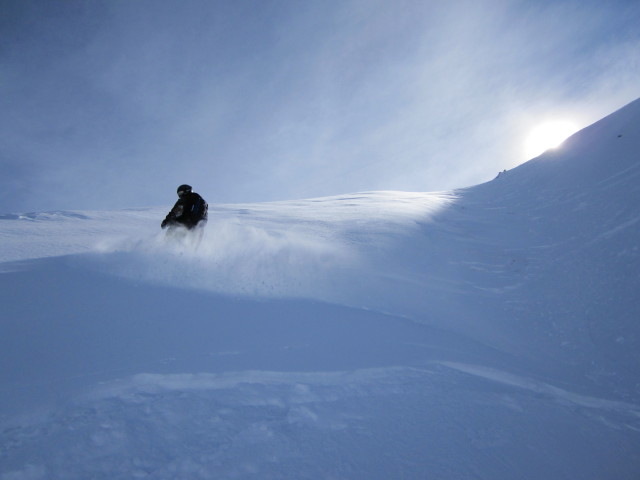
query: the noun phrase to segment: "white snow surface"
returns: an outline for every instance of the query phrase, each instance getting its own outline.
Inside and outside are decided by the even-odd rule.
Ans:
[[[210,218],[202,237],[168,237],[158,226],[170,206],[110,212],[55,212],[0,215],[0,479],[572,479],[639,479],[640,468],[640,99],[569,138],[564,145],[476,187],[437,193],[369,192],[308,200],[244,205],[210,205]]]

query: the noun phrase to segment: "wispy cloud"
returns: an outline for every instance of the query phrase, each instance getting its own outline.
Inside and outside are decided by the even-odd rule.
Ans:
[[[8,2],[0,71],[2,192],[0,211],[69,208],[105,208],[172,203],[175,186],[188,181],[213,202],[253,201],[324,195],[374,189],[435,190],[466,186],[493,178],[496,172],[524,161],[522,147],[529,128],[551,117],[568,117],[583,126],[640,96],[637,80],[640,70],[640,6],[635,2],[578,2],[488,1],[424,2],[416,1],[194,2]]]

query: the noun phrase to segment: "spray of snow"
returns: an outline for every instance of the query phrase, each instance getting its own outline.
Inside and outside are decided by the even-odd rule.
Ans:
[[[349,285],[356,286],[363,269],[373,274],[380,268],[380,253],[394,242],[389,239],[405,237],[424,223],[431,221],[456,200],[453,193],[436,193],[377,192],[293,202],[281,202],[270,204],[211,207],[209,222],[203,230],[194,232],[164,232],[141,238],[104,239],[95,248],[102,256],[92,256],[91,261],[99,263],[104,270],[137,280],[181,287],[204,289],[215,292],[248,295],[334,299]]]

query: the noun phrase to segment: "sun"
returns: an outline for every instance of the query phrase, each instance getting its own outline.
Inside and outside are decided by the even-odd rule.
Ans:
[[[569,121],[559,120],[561,121],[549,121],[541,124],[532,130],[525,141],[524,149],[526,158],[530,159],[538,156],[549,149],[558,147],[563,141],[574,133],[578,131],[578,127],[573,123]]]

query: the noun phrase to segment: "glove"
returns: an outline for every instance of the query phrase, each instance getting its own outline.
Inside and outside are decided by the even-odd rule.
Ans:
[[[168,222],[165,218],[165,220],[163,220],[161,224],[161,228],[164,229],[167,227]]]

